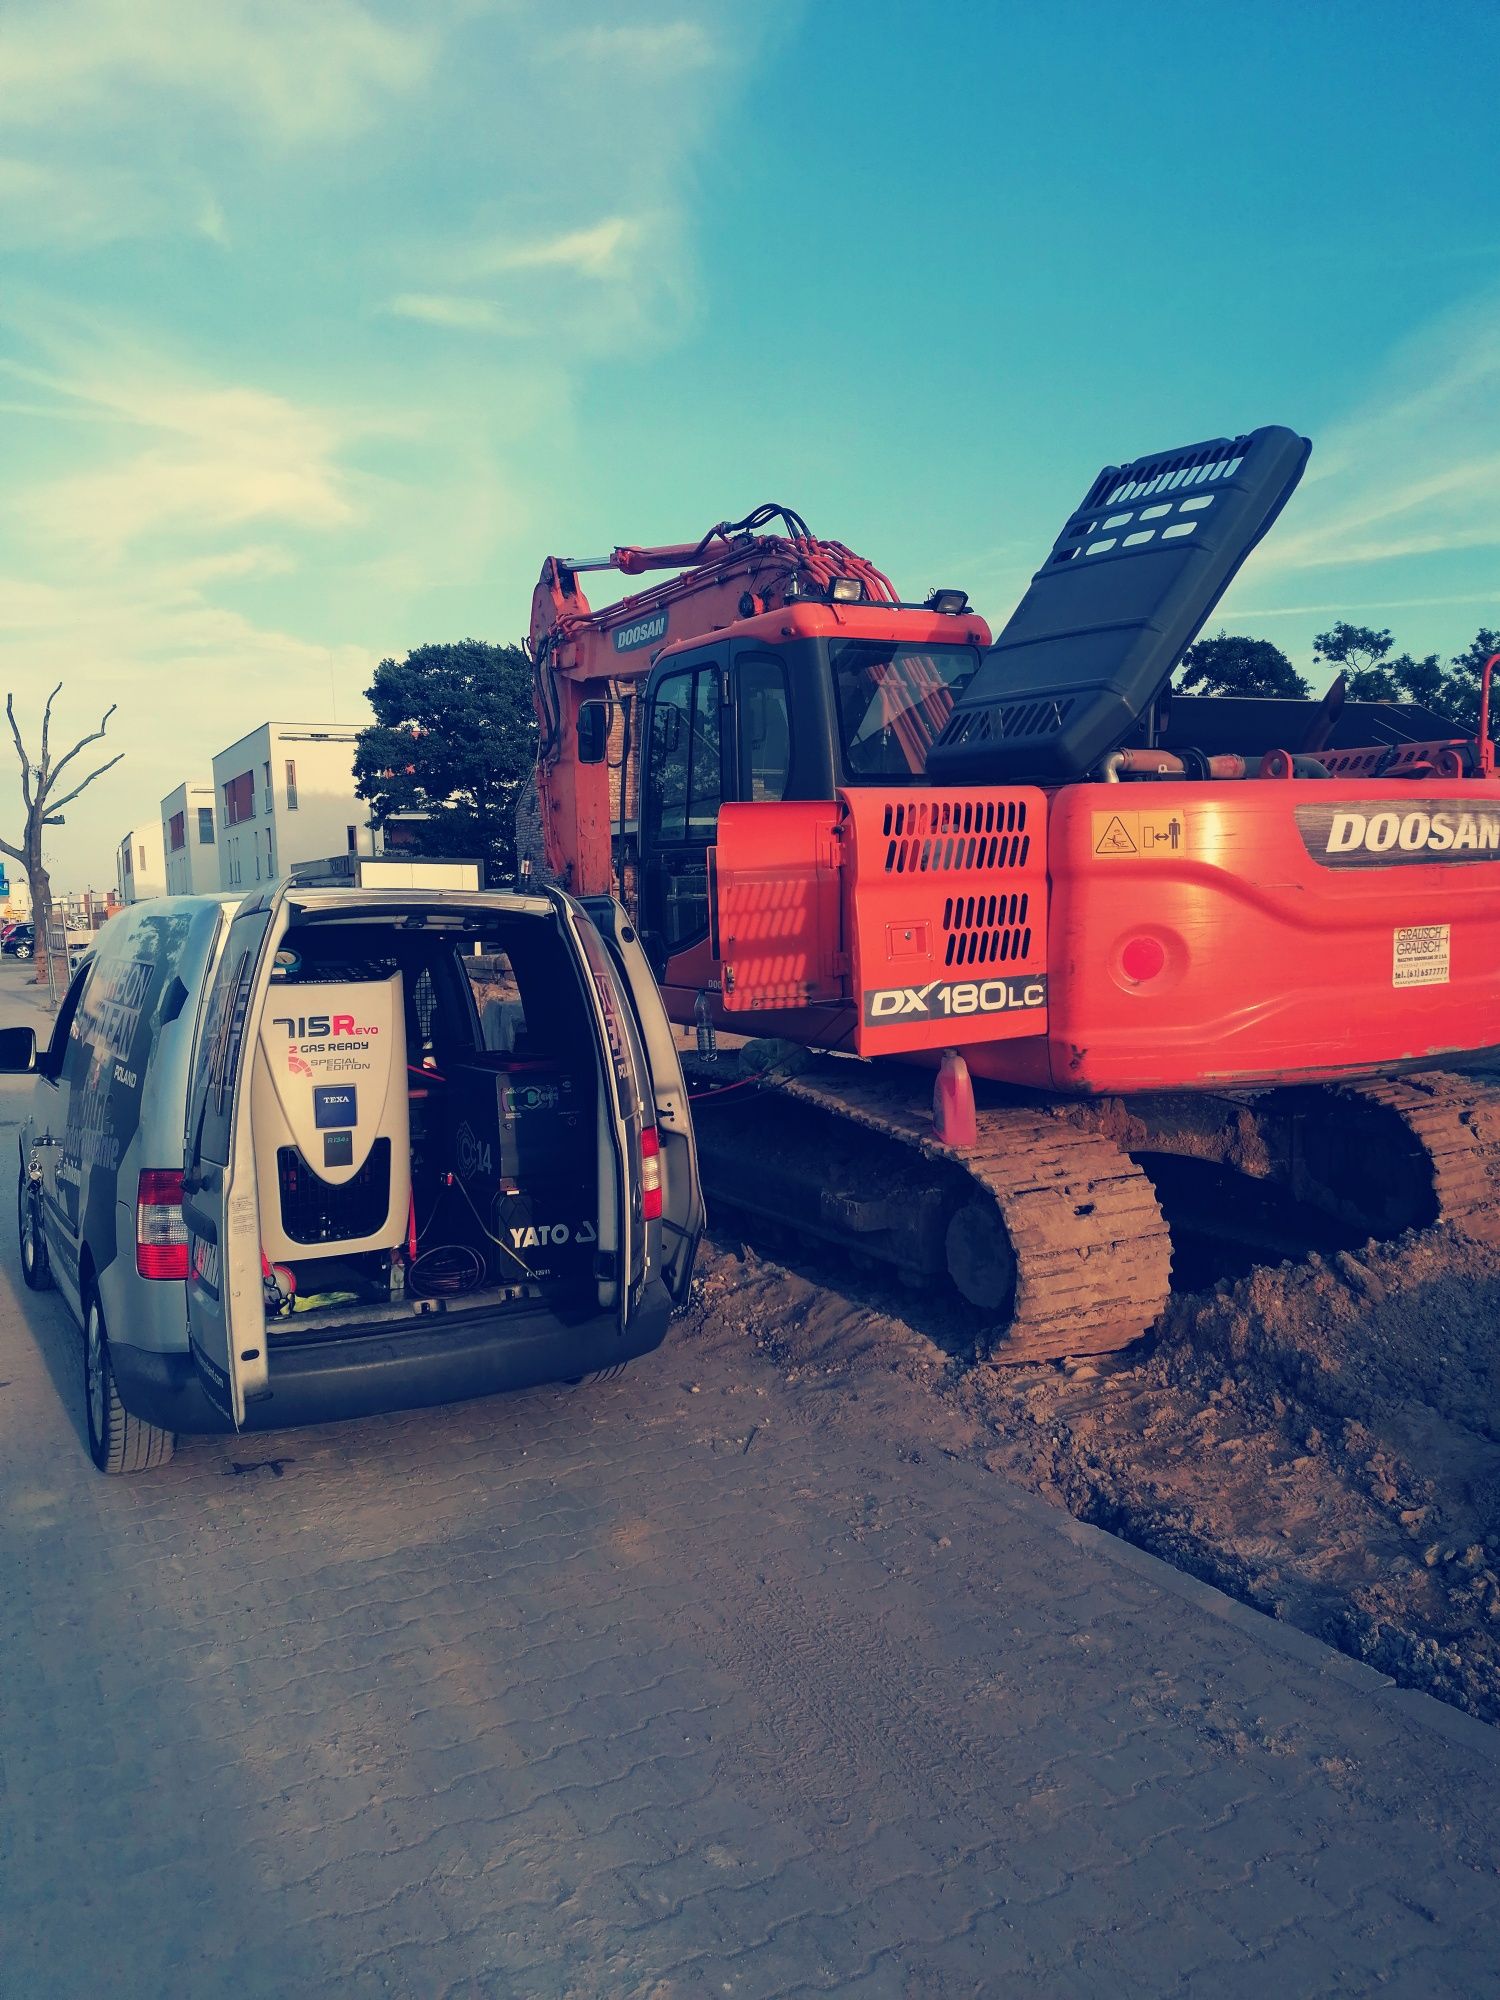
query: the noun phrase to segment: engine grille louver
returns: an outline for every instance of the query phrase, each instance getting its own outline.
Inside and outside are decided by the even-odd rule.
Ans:
[[[1028,923],[1030,897],[1024,893],[945,898],[942,921],[945,941],[944,967],[1003,965],[1029,956],[1033,934]]]
[[[1030,853],[1030,836],[1026,830],[1026,801],[925,798],[886,804],[882,827],[886,837],[884,869],[887,874],[910,874],[966,870],[972,868],[1000,869],[1024,866]]]

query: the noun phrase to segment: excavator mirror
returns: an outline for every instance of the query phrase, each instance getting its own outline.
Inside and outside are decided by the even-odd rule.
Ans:
[[[577,718],[578,761],[584,765],[596,765],[606,760],[609,727],[608,704],[602,700],[589,700],[580,705]]]

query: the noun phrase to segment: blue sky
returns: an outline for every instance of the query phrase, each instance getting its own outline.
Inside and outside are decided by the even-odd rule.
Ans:
[[[1500,8],[1467,4],[972,5],[534,6],[523,0],[43,0],[0,0],[0,675],[27,720],[60,677],[64,728],[119,701],[110,741],[127,759],[80,802],[50,845],[61,884],[108,881],[118,834],[264,717],[356,719],[374,661],[428,639],[519,637],[542,556],[687,535],[772,497],[879,561],[909,593],[957,581],[997,626],[1102,462],[1273,420],[1304,428],[1316,449],[1300,494],[1226,601],[1224,623],[1274,639],[1306,665],[1312,634],[1340,616],[1390,626],[1411,650],[1453,649],[1500,616],[1500,173],[1484,97],[1500,57]]]

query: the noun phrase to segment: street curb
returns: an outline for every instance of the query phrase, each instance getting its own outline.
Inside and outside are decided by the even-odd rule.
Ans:
[[[1177,1569],[1152,1553],[1047,1504],[1032,1494],[1017,1491],[1016,1496],[1038,1520],[1043,1518],[1068,1541],[1149,1581],[1229,1625],[1255,1643],[1280,1654],[1326,1678],[1342,1682],[1462,1748],[1500,1766],[1500,1730],[1445,1702],[1417,1690],[1400,1688],[1390,1677],[1299,1629],[1235,1599],[1209,1584]]]

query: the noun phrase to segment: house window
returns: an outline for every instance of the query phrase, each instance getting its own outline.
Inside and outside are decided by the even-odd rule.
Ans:
[[[347,839],[347,848],[350,853],[355,852],[357,847],[357,830],[355,825],[348,825],[346,829]]]
[[[137,851],[138,865],[143,873],[146,869],[147,865],[145,845],[140,845]]]
[[[272,791],[271,766],[270,762],[266,761],[263,766],[264,782],[264,812],[269,817],[273,812],[273,795]]]
[[[123,859],[124,873],[128,876],[133,876],[133,856],[131,848],[127,842],[123,849]]]
[[[287,811],[298,811],[296,760],[288,759],[285,766],[287,801]]]
[[[198,840],[200,845],[213,845],[215,841],[214,815],[213,807],[200,807],[198,809]]]
[[[254,771],[247,771],[225,783],[224,790],[226,825],[233,826],[252,820],[255,816]]]
[[[186,846],[186,811],[172,815],[169,821],[169,849],[174,853],[180,852]]]
[[[273,837],[271,829],[267,827],[265,836],[266,842],[266,869],[267,879],[273,879],[275,873],[273,849]]]

